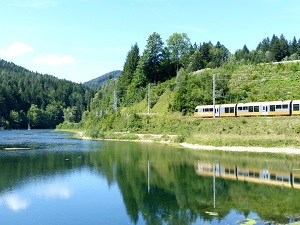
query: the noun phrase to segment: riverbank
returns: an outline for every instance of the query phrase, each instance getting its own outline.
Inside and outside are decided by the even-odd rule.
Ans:
[[[141,139],[148,139],[157,141],[181,143],[185,142],[191,144],[203,146],[214,146],[218,147],[227,146],[240,146],[251,147],[274,148],[283,148],[300,149],[300,121],[298,116],[292,117],[262,117],[228,118],[206,119],[193,118],[189,116],[161,115],[138,115],[137,118],[130,120],[131,116],[122,115],[114,117],[112,121],[101,120],[101,124],[92,127],[80,125],[76,131],[84,131],[84,135],[96,139],[140,140]],[[73,129],[76,125],[63,124],[57,128],[66,129]],[[171,139],[169,134],[174,135]],[[132,126],[128,126],[132,123]]]
[[[180,143],[179,145],[183,147],[192,149],[197,150],[212,150],[210,151],[217,150],[225,151],[238,152],[248,152],[267,153],[274,153],[291,154],[295,154],[300,155],[300,149],[286,148],[272,148],[258,147],[254,147],[234,146],[222,146],[218,147],[214,146],[207,146],[194,144],[184,143]]]

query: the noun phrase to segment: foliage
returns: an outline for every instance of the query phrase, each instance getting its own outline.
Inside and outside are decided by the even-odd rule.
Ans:
[[[147,40],[147,43],[143,54],[141,58],[142,64],[142,70],[145,74],[149,82],[153,82],[155,85],[158,80],[159,80],[160,69],[160,62],[162,61],[163,57],[163,41],[162,41],[160,36],[158,33],[154,32],[155,33],[151,34]]]
[[[186,33],[178,34],[180,33],[174,33],[168,38],[167,42],[168,46],[167,46],[169,53],[170,51],[170,56],[171,62],[175,64],[176,66],[176,72],[178,72],[179,71],[180,61],[183,57],[182,56],[189,53],[190,41]]]

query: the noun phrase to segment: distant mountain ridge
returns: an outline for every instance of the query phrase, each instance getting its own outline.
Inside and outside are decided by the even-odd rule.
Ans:
[[[89,81],[82,83],[85,85],[89,87],[99,87],[105,83],[108,82],[106,81],[112,78],[117,79],[118,79],[122,71],[120,70],[115,70],[100,76],[96,78]]]

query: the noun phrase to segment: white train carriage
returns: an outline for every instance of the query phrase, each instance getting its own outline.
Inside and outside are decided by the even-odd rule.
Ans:
[[[204,105],[202,106],[198,106],[195,108],[194,117],[205,118],[212,118],[214,115],[214,107],[215,109],[215,117],[219,117],[219,105],[215,105],[215,108],[214,105]]]
[[[219,111],[219,116],[222,117],[235,117],[236,115],[236,104],[222,104],[221,106],[220,104]]]
[[[262,102],[238,103],[237,106],[237,116],[261,116],[265,115],[272,116],[289,116],[291,113],[291,101],[289,100],[287,101],[282,101]]]

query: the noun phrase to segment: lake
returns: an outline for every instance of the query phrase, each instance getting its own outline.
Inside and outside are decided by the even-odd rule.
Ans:
[[[22,130],[20,131],[0,131],[0,216],[2,225],[46,225],[147,224],[281,224],[299,224],[300,218],[300,157],[295,155],[213,151],[197,151],[160,143],[82,140],[74,138],[72,133],[50,130]]]

